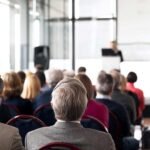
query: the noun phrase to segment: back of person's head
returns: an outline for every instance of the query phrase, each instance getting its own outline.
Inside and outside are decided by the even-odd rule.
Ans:
[[[98,76],[97,81],[98,83],[96,87],[97,92],[105,95],[108,95],[112,93],[113,85],[113,79],[111,75],[106,73],[107,72],[101,71]]]
[[[52,70],[47,70],[46,73],[46,81],[50,88],[54,88],[59,81],[63,79],[64,75],[63,77],[63,73],[62,70],[58,69],[50,69]]]
[[[33,101],[38,94],[39,94],[40,90],[41,87],[40,82],[38,78],[35,74],[28,74],[26,78],[23,86],[23,90],[21,96],[26,99],[28,99],[32,101]]]
[[[18,71],[17,73],[19,76],[21,80],[21,81],[23,85],[26,77],[26,75],[24,71]]]
[[[92,83],[90,79],[87,75],[83,74],[79,74],[75,76],[75,78],[80,80],[83,84],[85,87],[87,91],[87,98],[89,99],[93,98],[94,90],[93,85],[92,87]]]
[[[121,91],[125,91],[126,89],[126,79],[124,75],[120,74],[120,81],[121,79],[119,88]]]
[[[37,71],[44,71],[44,66],[40,64],[38,64],[35,66],[36,70]]]
[[[114,69],[110,71],[111,76],[112,75],[114,82],[113,89],[119,89],[121,80],[120,72],[118,70]]]
[[[87,102],[87,94],[86,90],[84,86],[79,80],[72,78],[65,78],[59,82],[54,89],[52,93],[52,99],[51,104],[52,102],[52,107],[53,107],[56,119],[59,119],[67,121],[72,121],[79,120],[84,112],[86,108]]]
[[[21,80],[18,74],[14,72],[8,72],[10,73],[5,73],[2,78],[3,78],[4,85],[3,92],[3,96],[8,98],[11,97],[20,96],[20,95],[22,91],[22,85]]]
[[[82,66],[78,68],[78,73],[86,73],[86,68]]]
[[[43,87],[46,83],[46,79],[45,75],[43,71],[38,71],[36,72],[35,73],[35,74],[38,78],[40,81],[41,87]]]
[[[127,81],[133,83],[137,81],[137,76],[135,72],[129,72],[127,76]]]
[[[73,78],[75,75],[75,71],[73,70],[64,70],[63,73],[64,77],[68,77]]]

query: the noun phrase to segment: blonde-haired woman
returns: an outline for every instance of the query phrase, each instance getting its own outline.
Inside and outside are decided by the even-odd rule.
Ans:
[[[27,74],[27,76],[24,83],[23,90],[21,95],[23,98],[28,99],[32,102],[35,100],[36,96],[38,96],[39,92],[40,94],[40,89],[41,87],[40,82],[38,78],[35,74]]]

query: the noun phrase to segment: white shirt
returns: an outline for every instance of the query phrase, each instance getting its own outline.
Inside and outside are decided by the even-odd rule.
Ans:
[[[103,99],[107,99],[111,100],[111,96],[107,95],[100,94],[98,93],[96,97],[98,100],[98,98]]]
[[[75,121],[68,121],[57,119],[58,122],[68,122],[79,123],[80,125],[80,121],[79,120]]]

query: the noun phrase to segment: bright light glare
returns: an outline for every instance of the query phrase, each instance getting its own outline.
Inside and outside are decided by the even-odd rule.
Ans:
[[[0,26],[0,46],[2,54],[1,56],[0,54],[0,72],[3,72],[10,69],[10,62],[9,57],[10,59],[10,52],[9,54],[10,48],[10,23],[9,19],[10,17],[9,6],[0,4],[0,20],[2,20]]]

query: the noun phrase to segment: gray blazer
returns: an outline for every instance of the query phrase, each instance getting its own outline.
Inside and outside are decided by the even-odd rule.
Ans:
[[[20,136],[19,133],[18,129],[14,127],[1,123],[0,124],[0,150],[23,150],[24,148],[22,144],[22,141]]]
[[[39,129],[29,132],[26,137],[25,146],[26,150],[37,150],[41,147],[51,142],[67,142],[72,144],[76,146],[82,150],[115,150],[114,142],[113,141],[111,137],[108,133],[101,132],[96,130],[84,128],[78,123],[68,122],[56,122],[55,125],[48,127],[39,128]]]

